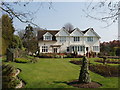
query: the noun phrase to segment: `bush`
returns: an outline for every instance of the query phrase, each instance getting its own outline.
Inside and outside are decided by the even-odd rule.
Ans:
[[[51,58],[55,57],[55,54],[51,54],[47,53],[43,54],[45,53],[40,53],[39,56],[41,58]]]
[[[74,53],[67,53],[67,56],[65,57],[70,58],[74,58],[75,57]]]
[[[2,87],[5,88],[15,88],[20,82],[20,80],[14,77],[6,76],[2,76]]]
[[[104,65],[98,64],[96,65],[90,65],[89,68],[91,71],[99,74],[106,77],[118,77],[119,76],[119,72],[117,71],[119,71],[119,67],[115,66]]]
[[[8,64],[3,64],[2,67],[2,74],[8,76],[10,76],[16,73],[16,68]]]
[[[20,80],[15,77],[14,76],[16,72],[16,68],[9,64],[4,64],[3,62],[2,67],[2,88],[15,88],[20,82]]]
[[[68,56],[62,53],[57,54],[59,53],[42,53],[38,55],[40,56],[38,57],[43,58],[62,58],[63,57],[64,58]]]
[[[107,58],[106,63],[116,64],[120,64],[119,60],[120,61],[119,59],[108,59]],[[99,60],[95,60],[95,62],[103,63],[103,60],[101,59]]]
[[[27,63],[31,61],[31,60],[24,58],[17,58],[16,57],[15,62],[20,63]]]

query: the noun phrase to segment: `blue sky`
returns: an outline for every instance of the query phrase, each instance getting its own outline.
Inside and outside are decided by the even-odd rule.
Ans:
[[[38,12],[32,15],[34,18],[34,23],[36,23],[39,27],[49,29],[59,29],[63,27],[64,25],[65,24],[69,22],[70,23],[75,27],[77,27],[81,30],[85,30],[92,27],[101,37],[101,41],[108,41],[112,40],[117,39],[118,35],[118,26],[117,22],[110,26],[111,27],[104,28],[102,28],[106,26],[106,23],[99,21],[96,20],[91,18],[86,17],[86,15],[82,10],[87,8],[87,7],[89,4],[89,2],[85,3],[87,2],[53,2],[53,8],[51,9],[48,8],[49,4],[47,2],[42,4],[42,6],[41,7],[40,2],[34,2],[30,4],[25,8],[17,6],[14,6],[16,10],[23,11],[29,11],[34,12],[40,7]],[[13,23],[16,30],[18,30],[25,29],[25,28],[27,24],[24,24],[19,21],[16,19],[15,18]],[[92,11],[90,12],[93,16],[97,16],[100,15],[96,13],[96,11]],[[97,3],[92,3],[95,4]]]

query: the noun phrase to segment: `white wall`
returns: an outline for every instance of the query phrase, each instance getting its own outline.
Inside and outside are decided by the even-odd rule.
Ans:
[[[39,41],[39,43],[40,53],[42,53],[42,46],[48,46],[48,52],[51,53],[52,53],[52,47],[49,46],[52,45],[53,45],[57,42],[53,41],[47,41],[49,42],[43,41]]]
[[[84,37],[84,43],[85,47],[89,47],[89,51],[91,51],[92,50],[93,52],[93,46],[99,46],[100,48],[100,42],[98,37],[93,37],[93,42],[89,42],[87,41],[87,37]],[[97,53],[101,52],[99,51],[95,52]],[[86,50],[85,53],[87,52]]]
[[[39,42],[40,52],[42,52],[42,47],[43,45],[47,45],[48,47],[48,52],[50,53],[54,52],[52,51],[52,47],[49,46],[51,45],[62,45],[60,46],[62,47],[58,48],[58,52],[59,52],[63,53],[67,51],[67,47],[74,46],[82,46],[89,47],[89,51],[92,50],[93,52],[93,46],[100,46],[100,39],[99,41],[100,37],[99,39],[95,34],[96,33],[94,33],[90,30],[87,32],[86,33],[84,37],[83,34],[80,32],[76,30],[77,31],[72,32],[71,36],[70,34],[69,36],[68,33],[66,31],[62,30],[60,31],[56,34],[56,40],[58,41],[41,41]],[[60,37],[62,36],[66,36],[66,41],[64,42],[60,42]],[[80,41],[76,42],[74,42],[74,38],[75,36],[79,36],[80,37]],[[93,42],[88,42],[87,39],[88,36],[92,36],[93,38]],[[79,52],[77,53],[83,55],[84,53],[84,52]],[[86,51],[86,50],[85,48],[85,53],[88,53]],[[96,51],[97,53],[100,51]]]

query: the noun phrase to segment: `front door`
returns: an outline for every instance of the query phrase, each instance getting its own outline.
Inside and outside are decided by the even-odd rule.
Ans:
[[[57,48],[53,48],[53,52],[56,53],[57,53]]]

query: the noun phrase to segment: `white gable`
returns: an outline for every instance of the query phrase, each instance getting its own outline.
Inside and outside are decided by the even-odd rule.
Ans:
[[[52,34],[51,34],[48,32],[47,32],[42,36],[52,36]]]
[[[100,38],[100,36],[91,28],[83,35],[86,36],[96,36]]]
[[[60,30],[55,36],[69,36],[69,32],[63,28],[61,29]]]
[[[77,28],[69,35],[72,36],[83,36],[84,34]]]

